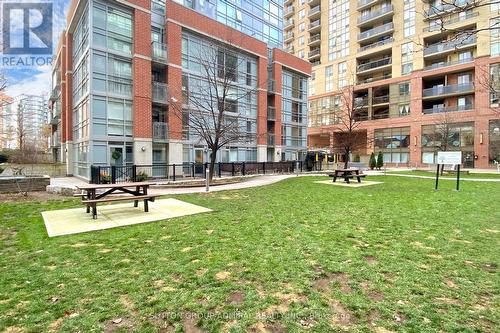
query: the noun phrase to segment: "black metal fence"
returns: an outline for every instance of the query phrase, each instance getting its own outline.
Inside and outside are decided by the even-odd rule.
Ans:
[[[204,179],[206,176],[206,171],[209,167],[209,163],[184,163],[180,164],[164,164],[142,165],[112,166],[91,166],[91,174],[90,183],[98,184],[128,182],[151,180],[171,180],[173,181],[185,179]],[[240,176],[260,174],[293,173],[297,171],[302,172],[304,166],[302,161],[290,161],[286,162],[244,162],[216,163],[215,166],[214,176],[219,178],[233,176]]]

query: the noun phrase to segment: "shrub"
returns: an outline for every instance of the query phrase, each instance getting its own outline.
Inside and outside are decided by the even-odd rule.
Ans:
[[[100,183],[103,184],[110,184],[111,182],[111,175],[103,174],[101,174],[100,177]]]
[[[372,152],[369,160],[369,166],[371,170],[375,169],[375,168],[377,165],[377,160],[376,160],[374,152]]]
[[[380,170],[383,166],[384,165],[383,156],[382,152],[379,152],[377,157],[376,168]]]
[[[148,175],[148,174],[143,171],[139,171],[141,172],[137,173],[136,177],[136,181],[140,182],[145,181],[147,181],[149,176]]]

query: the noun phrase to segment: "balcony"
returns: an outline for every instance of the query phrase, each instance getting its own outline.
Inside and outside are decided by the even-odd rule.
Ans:
[[[357,10],[360,11],[365,9],[379,2],[381,0],[358,0],[357,6]]]
[[[315,61],[312,61],[310,62],[312,66],[313,67],[321,65],[321,61],[319,60]]]
[[[168,141],[168,123],[162,122],[153,122],[153,141],[158,142],[164,142]]]
[[[314,21],[309,24],[309,29],[307,30],[311,33],[318,31],[321,29],[321,23],[319,19]]]
[[[312,35],[308,40],[308,44],[309,46],[313,46],[320,45],[321,43],[321,36],[318,32],[318,34]]]
[[[311,60],[318,58],[321,56],[321,52],[320,48],[318,48],[311,50],[308,54],[308,59]]]
[[[370,83],[378,81],[392,78],[392,74],[388,73],[388,74],[382,76],[376,77],[370,77],[363,79],[361,79],[357,80],[357,84],[363,84]]]
[[[268,133],[267,136],[267,145],[270,146],[274,146],[275,144],[275,134],[273,133]]]
[[[58,130],[54,132],[53,133],[51,137],[51,147],[54,148],[60,147],[61,143],[61,135],[59,130]]]
[[[364,97],[355,97],[354,102],[354,106],[357,107],[365,107],[369,105],[369,101],[367,96],[362,96]]]
[[[477,12],[469,12],[471,13],[466,13],[465,17],[459,17],[446,21],[441,24],[437,23],[429,24],[429,26],[424,28],[423,31],[424,33],[428,32],[441,31],[443,27],[447,27],[448,26],[459,22],[463,22],[479,15],[479,13]]]
[[[309,0],[308,3],[311,8],[315,6],[320,4],[321,0]]]
[[[287,20],[286,20],[284,24],[284,29],[289,29],[294,27],[294,19],[292,18]]]
[[[445,113],[449,112],[466,111],[470,111],[474,109],[474,105],[472,104],[468,104],[466,105],[460,105],[449,107],[436,107],[428,109],[423,109],[423,114],[428,114]]]
[[[294,6],[289,6],[284,8],[284,18],[286,18],[294,14],[295,8],[294,10]]]
[[[152,60],[159,63],[166,64],[168,63],[167,48],[166,44],[158,42],[153,42],[151,43],[152,53]]]
[[[294,33],[290,31],[291,32],[286,33],[284,36],[284,42],[287,42],[293,39],[294,37]]]
[[[451,3],[447,3],[436,6],[431,6],[424,14],[424,18],[428,19],[440,14],[443,14],[447,12],[452,11],[461,10],[460,6],[461,7],[465,6],[471,2],[476,1],[474,0],[456,0]]]
[[[271,120],[272,121],[276,120],[276,108],[272,106],[268,106],[267,109],[267,120]]]
[[[358,20],[357,25],[360,26],[375,22],[378,20],[382,20],[389,17],[393,15],[393,7],[392,5],[388,5],[378,9],[380,10],[373,11],[368,14],[363,15],[358,18]]]
[[[268,94],[275,94],[276,92],[276,83],[274,79],[269,79],[268,82]]]
[[[154,103],[164,104],[168,104],[168,97],[169,99],[168,92],[168,85],[164,83],[160,82],[157,82],[153,81],[152,84],[152,99]]]
[[[294,46],[292,45],[285,47],[284,51],[288,53],[292,53],[293,55],[294,51]]]
[[[447,62],[442,62],[433,64],[429,66],[424,67],[424,71],[434,70],[435,69],[447,67],[461,64],[470,63],[474,61],[474,58],[466,58],[468,59],[463,59],[455,61]]]
[[[392,37],[376,42],[362,47],[358,49],[358,52],[362,52],[375,48],[382,46],[391,44],[394,40]]]
[[[373,38],[373,39],[394,31],[394,23],[390,22],[374,28],[363,32],[359,34],[358,35],[358,42],[367,41]]]
[[[421,92],[423,97],[435,97],[447,95],[460,94],[464,94],[474,92],[474,83],[466,83],[464,84],[458,84],[442,86],[437,86],[430,88],[425,89]]]
[[[318,6],[311,8],[308,12],[308,16],[310,20],[312,20],[320,17],[321,15],[320,7],[318,4]]]
[[[470,46],[476,44],[476,36],[470,36],[466,38],[459,38],[456,40],[452,40],[448,42],[444,41],[427,46],[424,50],[424,57],[443,53],[452,51]]]
[[[389,103],[389,95],[385,95],[383,96],[377,96],[372,98],[372,105],[384,104]]]
[[[380,69],[389,66],[391,66],[392,62],[392,58],[388,56],[388,58],[378,60],[358,65],[357,67],[357,71],[358,75],[360,73],[367,72]]]

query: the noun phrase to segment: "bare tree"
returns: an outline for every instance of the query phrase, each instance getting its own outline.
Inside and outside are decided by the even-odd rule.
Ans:
[[[247,125],[239,113],[239,103],[254,95],[259,88],[266,89],[266,87],[259,87],[250,74],[244,74],[239,70],[246,60],[237,50],[229,37],[227,43],[212,40],[199,47],[198,51],[194,56],[199,64],[199,75],[191,76],[183,94],[183,101],[172,99],[169,106],[173,109],[173,115],[183,122],[183,127],[189,128],[200,141],[204,143],[210,152],[209,163],[209,181],[213,178],[218,153],[221,148],[229,144],[248,143],[256,140],[257,134],[248,130]],[[253,88],[241,88],[238,82],[242,74],[247,85]]]
[[[370,138],[367,138],[366,131],[364,131],[360,128],[362,120],[368,120],[360,113],[365,104],[355,100],[354,95],[354,86],[349,86],[344,88],[340,96],[342,105],[341,106],[340,112],[337,112],[337,116],[335,121],[337,125],[334,126],[332,135],[336,136],[332,147],[341,152],[344,157],[344,168],[348,168],[348,164],[350,160],[350,156],[354,151],[365,147],[369,144]]]

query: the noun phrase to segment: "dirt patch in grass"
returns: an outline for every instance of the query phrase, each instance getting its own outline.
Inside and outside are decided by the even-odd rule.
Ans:
[[[458,289],[458,286],[450,279],[445,279],[444,282],[445,283],[447,287],[454,289]]]
[[[373,266],[377,264],[378,262],[378,260],[373,256],[364,256],[364,260],[366,261],[368,265]]]
[[[361,289],[362,289],[364,294],[374,302],[379,302],[383,300],[384,299],[384,295],[383,293],[372,288],[372,287],[369,282],[362,282],[360,285]]]
[[[37,192],[29,192],[27,196],[25,196],[19,193],[4,193],[0,194],[0,202],[27,202],[32,201],[45,202],[53,200],[57,200],[60,201],[69,199],[67,197],[46,192],[39,191]]]
[[[107,321],[104,323],[103,332],[106,333],[112,333],[117,331],[124,332],[122,331],[128,332],[132,332],[134,331],[134,327],[133,323],[130,319],[126,318],[116,318]]]
[[[226,280],[230,278],[231,273],[226,271],[222,271],[215,274],[215,279],[219,281],[224,280]]]
[[[492,273],[493,273],[497,271],[498,265],[494,263],[487,263],[482,265],[481,264],[481,268],[486,271]]]
[[[186,315],[183,321],[183,332],[186,333],[204,333],[205,331],[198,327],[198,322],[195,315]]]
[[[393,316],[396,323],[401,324],[405,322],[406,320],[406,316],[401,313],[402,312],[397,311],[394,315],[395,316]]]
[[[373,325],[377,322],[376,321],[380,319],[380,314],[379,310],[375,309],[373,309],[369,311],[367,315],[367,322],[372,325]]]
[[[313,289],[329,293],[332,289],[331,283],[336,282],[340,285],[340,289],[342,293],[348,294],[352,291],[349,285],[349,275],[342,273],[331,273],[321,278],[317,279],[313,282]]]
[[[255,333],[286,333],[287,331],[283,326],[277,323],[265,323],[259,322],[249,327],[248,332]]]
[[[335,325],[347,326],[356,324],[357,322],[357,318],[346,308],[338,301],[333,299],[330,303],[330,307],[334,313],[334,315],[332,319],[332,323]]]
[[[228,297],[226,302],[229,304],[234,305],[239,305],[243,304],[245,297],[245,296],[242,292],[238,291],[234,291],[236,292],[232,292]]]

